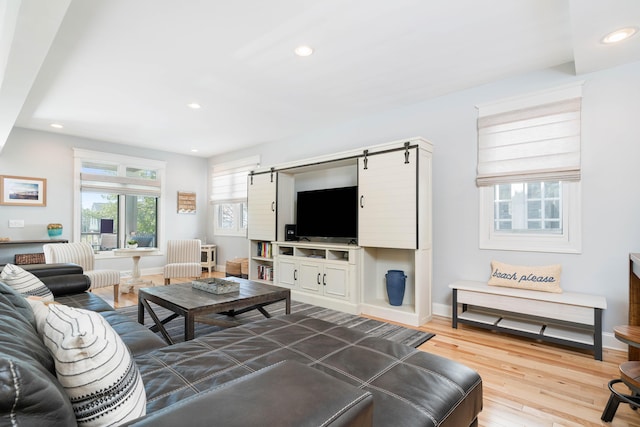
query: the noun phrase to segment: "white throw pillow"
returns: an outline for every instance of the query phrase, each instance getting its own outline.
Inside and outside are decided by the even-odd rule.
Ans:
[[[505,264],[494,260],[491,263],[491,276],[488,282],[488,285],[549,292],[556,293],[563,293],[560,285],[561,265],[557,264],[544,266],[522,266]]]
[[[47,286],[34,275],[18,266],[7,263],[0,274],[0,279],[13,288],[17,292],[25,296],[36,296],[41,298],[45,301],[53,301],[54,299],[53,295]]]
[[[95,312],[56,304],[48,305],[49,311],[44,328],[44,343],[53,355],[58,379],[68,394],[79,425],[93,426],[118,425],[146,414],[146,395],[140,373],[124,342],[102,316]]]
[[[48,306],[44,304],[41,300],[35,300],[28,298],[26,300],[30,305],[33,311],[36,323],[36,327],[37,331],[42,339],[44,332],[44,325],[46,322],[49,311]]]

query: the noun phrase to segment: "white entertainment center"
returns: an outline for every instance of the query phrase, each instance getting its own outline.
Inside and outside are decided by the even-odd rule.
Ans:
[[[248,191],[248,235],[250,243],[249,278],[290,288],[295,300],[357,314],[366,314],[419,327],[431,319],[431,261],[432,257],[431,178],[432,144],[422,138],[417,137],[375,146],[260,169],[250,173]],[[319,238],[308,241],[285,241],[285,224],[296,224],[296,196],[298,192],[348,186],[358,186],[357,243],[329,238]],[[403,270],[407,276],[405,296],[401,306],[390,306],[386,295],[385,275],[388,270]]]

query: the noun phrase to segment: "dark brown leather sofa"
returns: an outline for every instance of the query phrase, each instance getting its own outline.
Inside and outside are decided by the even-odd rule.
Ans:
[[[130,425],[151,426],[199,425],[330,426],[474,426],[482,406],[482,381],[476,372],[456,362],[400,344],[373,337],[317,319],[295,314],[268,319],[228,329],[170,346],[145,327],[119,314],[98,297],[86,291],[88,283],[82,291],[66,292],[63,285],[53,292],[58,302],[100,312],[121,336],[133,355],[142,376],[147,396],[147,414]],[[0,281],[0,426],[76,425],[70,404],[56,378],[52,359],[35,330],[30,306],[6,285]]]

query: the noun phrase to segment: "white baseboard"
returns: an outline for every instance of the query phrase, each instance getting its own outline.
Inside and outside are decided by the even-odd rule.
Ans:
[[[613,332],[603,332],[602,336],[603,344],[603,348],[617,350],[626,351],[628,350],[628,346],[615,338]],[[452,318],[452,309],[450,305],[437,303],[433,303],[432,306],[433,314],[436,315],[446,317],[450,319]]]
[[[612,332],[603,332],[603,348],[626,351],[628,351],[628,346],[617,339]]]
[[[437,303],[433,303],[432,306],[433,314],[445,317],[451,318],[452,316],[452,310],[451,305]]]

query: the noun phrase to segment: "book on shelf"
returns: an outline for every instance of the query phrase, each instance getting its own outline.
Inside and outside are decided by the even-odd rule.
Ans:
[[[257,267],[258,275],[258,279],[261,280],[273,281],[273,268],[272,266],[264,265],[258,265]]]
[[[260,257],[267,258],[272,258],[272,244],[269,242],[262,241],[257,243],[257,251],[256,255]]]

